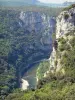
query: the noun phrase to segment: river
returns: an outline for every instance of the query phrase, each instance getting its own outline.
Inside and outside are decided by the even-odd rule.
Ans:
[[[31,68],[29,68],[27,72],[26,71],[22,78],[22,82],[21,86],[22,90],[25,90],[29,88],[29,89],[32,88],[36,88],[37,82],[36,77],[36,73],[38,66],[39,62],[38,64],[31,66]],[[24,85],[25,85],[25,86],[24,87]]]
[[[40,60],[31,65],[31,67],[27,70],[29,71],[25,72],[22,78],[22,82],[21,86],[22,90],[25,90],[29,88],[30,90],[30,88],[34,88],[35,89],[37,85],[37,80],[36,73],[39,66],[38,66],[40,62],[44,61],[48,61],[48,59],[42,59],[44,60]]]

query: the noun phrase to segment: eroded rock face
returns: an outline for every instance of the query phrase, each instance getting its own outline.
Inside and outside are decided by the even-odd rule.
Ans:
[[[43,44],[48,44],[49,45],[51,43],[52,39],[51,40],[51,35],[54,31],[55,26],[56,22],[55,23],[55,18],[47,16],[47,15],[39,13],[40,12],[23,12],[23,10],[20,14],[20,17],[19,17],[21,21],[19,22],[20,26],[25,28],[26,32],[30,33],[33,32],[36,34],[41,34],[40,42],[43,46]]]
[[[61,13],[57,18],[56,32],[56,38],[58,38],[65,34],[73,31],[75,26],[75,8],[70,9],[69,11],[65,11],[61,12]]]
[[[61,62],[62,56],[66,51],[64,50],[62,53],[59,49],[61,45],[61,42],[60,44],[59,39],[62,39],[66,41],[64,42],[68,44],[65,46],[69,45],[67,46],[71,48],[70,42],[70,38],[71,40],[73,36],[72,37],[72,32],[74,36],[75,34],[75,8],[72,8],[67,11],[64,11],[60,13],[61,14],[57,17],[56,32],[56,40],[58,43],[58,47],[56,51],[54,47],[53,46],[53,50],[50,57],[50,71],[54,72],[55,71],[59,71],[60,70],[62,66],[60,62]],[[69,34],[67,37],[66,34],[69,33]]]

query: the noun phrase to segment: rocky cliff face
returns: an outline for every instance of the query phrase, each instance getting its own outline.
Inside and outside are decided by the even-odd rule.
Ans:
[[[20,14],[20,17],[19,17],[21,21],[19,23],[20,26],[22,27],[29,33],[33,32],[33,33],[37,34],[41,34],[40,38],[39,39],[40,42],[43,46],[44,44],[49,45],[51,42],[52,40],[51,37],[50,33],[51,35],[54,31],[55,25],[56,21],[55,23],[55,18],[50,17],[44,14],[45,13],[42,14],[38,12],[23,12],[23,10]]]
[[[72,50],[72,46],[71,46],[70,42],[73,38],[75,35],[75,8],[72,8],[66,11],[61,12],[59,16],[57,17],[56,32],[56,40],[53,46],[53,50],[50,57],[50,71],[55,72],[53,71],[58,71],[61,70],[64,74],[64,70],[62,68],[62,62],[63,54],[64,56],[67,52],[67,50]],[[56,47],[58,48],[55,48]]]
[[[66,34],[67,33],[72,32],[74,30],[75,26],[75,9],[73,8],[68,11],[65,11],[61,12],[61,13],[57,18],[56,32],[56,39]]]

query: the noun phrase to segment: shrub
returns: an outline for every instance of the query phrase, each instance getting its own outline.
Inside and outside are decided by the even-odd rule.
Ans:
[[[59,46],[59,49],[61,52],[65,50],[66,45],[63,45]]]
[[[62,43],[60,44],[65,44],[66,42],[66,40],[62,37],[63,38],[59,38],[58,42]]]
[[[64,19],[67,20],[69,18],[69,14],[65,13],[64,15]]]
[[[55,66],[57,66],[58,61],[56,59],[55,62]]]

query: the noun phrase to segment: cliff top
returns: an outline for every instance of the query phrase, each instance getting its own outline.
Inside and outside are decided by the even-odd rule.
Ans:
[[[70,6],[63,9],[63,11],[66,10],[68,10],[72,8],[75,8],[75,4],[74,4],[70,5]]]

